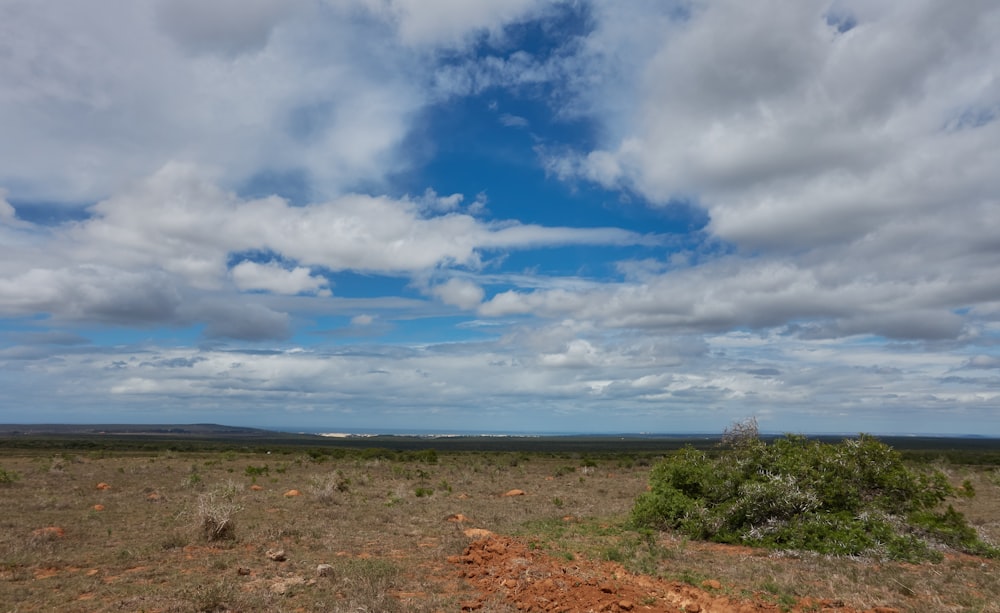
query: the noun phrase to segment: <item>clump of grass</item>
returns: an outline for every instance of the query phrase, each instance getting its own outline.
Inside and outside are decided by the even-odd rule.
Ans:
[[[236,538],[235,532],[236,526],[234,516],[244,508],[222,492],[214,490],[200,494],[198,500],[197,516],[201,533],[207,541],[232,540]]]
[[[333,503],[338,501],[339,495],[349,492],[351,480],[344,475],[341,470],[336,473],[314,478],[311,481],[310,491],[314,498],[324,503]]]
[[[345,594],[344,610],[359,611],[378,611],[388,613],[402,611],[402,605],[390,592],[397,586],[400,572],[396,565],[389,561],[376,558],[349,560],[341,566],[336,574],[339,585],[337,591]]]
[[[249,465],[245,468],[245,472],[247,476],[254,477],[261,476],[265,476],[269,474],[269,466],[265,464],[261,466]]]
[[[939,512],[940,504],[957,493],[940,471],[917,472],[906,467],[898,453],[872,437],[864,435],[835,444],[826,444],[791,434],[768,445],[757,437],[755,423],[746,423],[726,434],[728,447],[714,457],[688,446],[660,463],[651,471],[650,490],[638,496],[630,517],[639,526],[677,529],[691,538],[784,549],[810,550],[825,554],[862,555],[914,561],[941,558],[929,545],[937,543],[980,555],[998,555],[999,551],[982,542],[960,513],[950,506]]]
[[[9,485],[16,482],[20,479],[20,475],[16,472],[12,470],[9,471],[0,467],[0,485]]]

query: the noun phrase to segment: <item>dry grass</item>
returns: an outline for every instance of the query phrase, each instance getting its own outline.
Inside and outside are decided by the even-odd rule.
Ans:
[[[694,582],[717,578],[729,593],[765,592],[777,602],[801,596],[837,598],[854,607],[891,606],[905,610],[1000,611],[1000,575],[995,562],[954,556],[937,565],[878,564],[862,560],[784,556],[691,543],[663,533],[646,537],[623,527],[633,500],[645,487],[649,468],[602,460],[584,472],[580,458],[491,453],[441,454],[438,464],[349,458],[318,463],[305,454],[270,455],[208,454],[115,455],[105,454],[62,456],[3,455],[0,466],[19,477],[0,488],[0,611],[105,611],[109,610],[208,611],[457,611],[472,593],[445,558],[461,551],[468,541],[461,530],[475,526],[501,533],[529,535],[557,555],[614,559],[637,569]],[[992,472],[953,466],[949,470],[957,483],[969,477],[980,495],[957,505],[988,540],[1000,542],[1000,476]],[[269,559],[266,552],[281,549],[288,557],[282,563]],[[467,524],[444,521],[457,512],[471,519]],[[483,610],[505,612],[511,609],[497,600]],[[318,576],[318,564],[334,566],[332,575]],[[64,535],[34,531],[51,526],[63,528]],[[514,488],[525,490],[526,496],[501,497]],[[286,499],[284,491],[299,489],[304,495]],[[108,490],[95,489],[99,482],[111,484]],[[267,472],[246,469],[267,464]]]

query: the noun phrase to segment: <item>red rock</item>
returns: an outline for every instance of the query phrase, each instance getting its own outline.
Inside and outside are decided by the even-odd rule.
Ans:
[[[105,482],[101,482],[96,485],[96,489],[101,490],[107,490],[111,489],[111,485]]]
[[[284,494],[285,497],[296,497],[301,496],[301,492],[300,491],[295,489],[287,490]]]
[[[42,537],[59,538],[66,536],[63,528],[56,526],[50,526],[46,527],[40,528],[31,531],[34,536]]]
[[[526,495],[526,491],[519,489],[512,489],[503,494],[503,497],[509,497],[522,496]]]

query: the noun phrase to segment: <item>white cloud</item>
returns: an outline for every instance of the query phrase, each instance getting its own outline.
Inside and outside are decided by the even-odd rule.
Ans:
[[[375,320],[374,316],[367,314],[362,314],[356,316],[351,319],[351,324],[357,326],[369,326],[373,324]]]
[[[298,0],[214,0],[207,2],[196,0],[158,0],[156,7],[157,23],[170,37],[183,47],[194,52],[214,52],[232,55],[260,50],[267,45],[271,32],[278,22],[297,9]]]
[[[365,0],[366,4],[374,13],[387,19],[395,25],[403,42],[410,45],[435,45],[458,46],[467,42],[469,37],[481,31],[495,36],[499,35],[503,25],[524,18],[533,10],[545,4],[537,0],[481,0],[477,2],[468,2],[464,0]]]
[[[321,298],[329,295],[326,279],[312,273],[313,268],[418,277],[436,269],[460,266],[477,269],[484,251],[531,248],[572,244],[637,244],[651,239],[613,228],[597,229],[554,228],[484,221],[460,212],[435,213],[426,209],[426,201],[351,194],[326,202],[296,207],[279,198],[244,199],[223,190],[197,168],[184,164],[169,164],[156,173],[90,208],[91,217],[40,233],[31,244],[4,246],[8,258],[0,267],[0,314],[43,312],[76,320],[112,321],[118,315],[124,324],[213,320],[208,332],[220,335],[232,329],[247,337],[239,323],[227,327],[217,308],[178,309],[181,303],[192,304],[192,295],[229,293],[231,283],[241,290],[265,290],[281,294],[314,293]],[[471,283],[454,280],[436,290],[444,302],[472,309],[482,300],[483,291]],[[249,252],[274,254],[273,261],[263,265],[244,257],[229,270],[228,258]],[[275,318],[266,328],[279,331],[288,323]],[[245,311],[246,319],[265,317],[259,311]],[[449,195],[445,203],[448,210],[461,198]],[[280,259],[298,263],[289,269],[279,264]]]
[[[409,120],[427,101],[421,90],[419,59],[380,34],[380,27],[359,18],[356,4],[259,1],[244,2],[91,2],[85,6],[60,0],[52,6],[17,0],[0,5],[0,36],[9,52],[0,57],[0,79],[5,85],[0,101],[0,181],[15,199],[80,203],[107,197],[137,177],[148,175],[172,159],[217,168],[227,188],[251,184],[256,177],[283,173],[300,177],[309,191],[322,197],[335,196],[361,183],[376,184],[406,163],[395,150],[407,133]]]
[[[607,335],[583,324],[565,321],[550,327],[520,330],[525,338],[539,338],[538,347],[528,347],[509,336],[495,343],[400,347],[363,347],[327,352],[293,346],[271,352],[244,352],[206,348],[117,347],[104,351],[84,346],[52,346],[18,361],[8,352],[0,352],[0,382],[10,394],[0,398],[0,409],[29,388],[40,411],[73,397],[73,407],[159,406],[182,399],[186,411],[180,419],[206,419],[221,405],[236,403],[250,424],[292,418],[295,411],[315,411],[315,423],[371,424],[390,419],[400,427],[443,428],[459,419],[465,428],[516,429],[513,424],[533,423],[550,429],[585,428],[592,423],[606,431],[675,431],[690,428],[718,430],[749,413],[769,417],[763,427],[779,431],[852,431],[860,423],[879,426],[878,430],[900,430],[897,411],[906,413],[906,427],[942,432],[949,424],[948,411],[989,412],[997,392],[983,392],[983,381],[994,373],[965,369],[972,379],[960,380],[950,376],[964,361],[940,352],[848,341],[806,341],[737,332],[699,337],[688,347],[683,338]],[[882,418],[873,415],[873,402]]]
[[[456,306],[463,309],[473,309],[479,306],[484,298],[485,292],[480,286],[468,281],[456,278],[452,278],[445,282],[432,288],[432,294],[437,297],[445,304]]]
[[[289,269],[276,262],[270,262],[263,264],[247,260],[243,260],[229,271],[239,290],[265,290],[282,294],[294,294],[306,292],[317,292],[328,286],[328,282],[323,278],[312,275],[310,269],[305,267],[296,267]]]
[[[992,169],[1000,164],[1000,121],[996,121],[1000,87],[987,76],[1000,59],[1000,9],[991,2],[973,2],[956,9],[932,2],[869,3],[812,1],[763,7],[730,0],[691,3],[689,13],[671,18],[667,4],[658,11],[662,29],[627,30],[608,4],[596,3],[596,29],[589,35],[578,71],[595,69],[605,86],[580,89],[581,107],[607,128],[606,147],[549,162],[552,169],[567,176],[575,173],[607,186],[632,188],[656,204],[694,196],[708,209],[714,235],[749,249],[794,249],[858,239],[888,223],[949,208],[955,220],[969,219],[985,200],[996,202],[1000,179]],[[841,34],[827,16],[832,10],[855,19],[857,26]],[[604,53],[609,47],[625,54],[624,58]],[[621,104],[622,95],[632,96],[632,104]]]

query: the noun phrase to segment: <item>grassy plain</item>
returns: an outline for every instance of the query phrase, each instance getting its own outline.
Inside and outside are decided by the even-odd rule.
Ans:
[[[64,451],[4,449],[0,460],[0,554],[0,611],[458,611],[474,594],[447,558],[461,553],[470,540],[463,531],[471,526],[518,537],[570,564],[579,559],[610,560],[634,571],[693,583],[714,580],[731,596],[765,599],[790,609],[804,597],[831,599],[857,609],[885,606],[904,611],[1000,611],[1000,566],[994,561],[948,553],[940,563],[906,564],[709,545],[666,533],[638,532],[627,527],[628,511],[646,486],[653,455],[520,452],[341,450],[333,455],[292,447],[251,451],[123,451],[112,448]],[[937,462],[957,485],[969,478],[978,496],[953,501],[987,541],[1000,544],[1000,471],[996,467]],[[512,606],[496,599],[485,606],[486,611],[514,611]],[[502,496],[511,489],[524,490],[524,496]],[[458,513],[468,521],[446,521]]]

